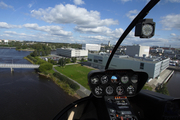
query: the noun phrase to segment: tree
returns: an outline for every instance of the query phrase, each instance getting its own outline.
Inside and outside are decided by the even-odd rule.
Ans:
[[[162,84],[164,85],[159,85],[156,89],[155,88],[156,92],[167,95],[169,95],[169,92],[168,92],[166,84]]]
[[[35,50],[30,54],[32,57],[36,57],[37,55],[37,50]]]
[[[40,56],[40,51],[37,51],[37,56]]]
[[[68,59],[67,57],[66,62],[66,63],[70,63],[71,62],[69,57]]]
[[[82,57],[81,62],[84,62],[84,58],[83,59]]]
[[[44,64],[40,64],[39,70],[40,72],[44,72],[48,70],[51,70],[53,66],[51,63],[42,63]]]
[[[72,62],[75,63],[77,59],[76,58],[75,56],[73,59],[72,57]]]
[[[44,56],[45,56],[45,52],[43,50],[41,55]]]
[[[59,58],[58,64],[62,67],[64,67],[66,64],[66,60],[62,58],[60,60]]]

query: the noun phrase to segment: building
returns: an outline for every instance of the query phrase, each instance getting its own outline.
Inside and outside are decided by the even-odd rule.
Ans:
[[[82,44],[82,48],[83,50],[96,51],[100,51],[101,47],[101,45],[95,44]]]
[[[126,49],[127,47],[126,51],[126,55],[128,55],[132,57],[136,56],[143,57],[145,54],[145,56],[149,56],[149,51],[150,47],[148,46],[134,45],[132,46],[127,46]]]
[[[158,48],[156,49],[158,53],[163,53],[164,51],[164,49],[162,48]]]
[[[130,57],[127,55],[114,55],[109,66],[109,69],[131,69],[135,71],[143,71],[147,73],[148,73],[150,79],[151,77],[152,79],[158,77],[162,71],[169,67],[169,63],[170,59],[169,58],[161,60],[163,59],[161,58],[153,58],[152,56],[147,58],[148,57]],[[104,69],[107,61],[109,57],[109,54],[90,54],[89,52],[88,57],[88,62],[90,62],[92,67],[95,67],[100,69]]]
[[[71,58],[72,57],[83,57],[88,56],[88,50],[83,50],[68,48],[70,49],[57,48],[57,53],[58,55]]]
[[[109,40],[108,43],[109,48],[111,45]]]

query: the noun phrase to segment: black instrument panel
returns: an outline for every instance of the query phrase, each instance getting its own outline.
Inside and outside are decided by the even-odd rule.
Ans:
[[[91,90],[94,96],[98,97],[107,96],[126,96],[130,97],[136,95],[141,89],[144,85],[148,78],[148,77],[147,73],[143,72],[135,72],[131,70],[120,70],[116,69],[114,70],[95,70],[91,71],[88,75],[88,82]]]

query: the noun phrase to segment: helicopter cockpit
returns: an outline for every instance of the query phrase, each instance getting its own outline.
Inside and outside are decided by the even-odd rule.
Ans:
[[[141,38],[151,38],[154,34],[155,28],[155,24],[152,19],[143,19],[147,14],[160,0],[151,0],[142,10],[131,23],[119,39],[110,55],[106,65],[105,70],[95,70],[91,71],[88,75],[88,83],[90,87],[91,91],[91,95],[87,97],[80,99],[73,103],[72,103],[59,113],[53,120],[153,120],[180,120],[180,100],[172,97],[146,90],[141,90],[144,85],[148,79],[148,74],[144,72],[139,71],[135,71],[128,69],[108,69],[110,63],[117,49],[124,39],[132,29],[136,26],[135,31],[135,36],[139,36]]]

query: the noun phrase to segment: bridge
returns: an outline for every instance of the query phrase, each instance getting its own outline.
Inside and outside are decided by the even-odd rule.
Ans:
[[[10,68],[12,72],[13,70],[13,68],[32,68],[36,69],[39,68],[40,65],[26,64],[0,64],[0,68]]]

